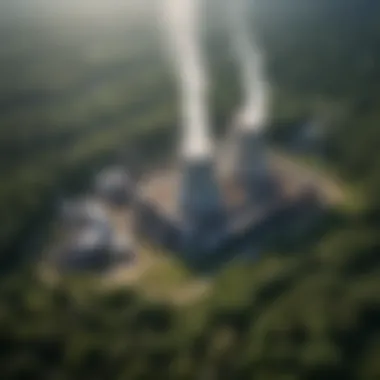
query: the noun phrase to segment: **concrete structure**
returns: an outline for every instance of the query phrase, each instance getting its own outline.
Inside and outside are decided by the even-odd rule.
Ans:
[[[131,202],[132,198],[133,198],[134,188],[133,182],[131,180],[125,169],[121,167],[115,167],[113,168],[107,169],[99,173],[95,180],[95,192],[100,198],[109,203],[116,206],[126,205]]]
[[[269,160],[267,152],[267,145],[264,140],[262,133],[252,130],[242,130],[237,132],[237,155],[234,169],[235,173],[234,175],[238,184],[243,188],[246,194],[247,201],[255,203],[265,203],[272,200],[276,195],[276,186],[272,172],[269,166]]]
[[[103,268],[110,260],[110,254],[112,234],[112,230],[107,223],[99,221],[94,221],[85,225],[84,225],[79,229],[72,231],[67,231],[67,236],[63,245],[58,254],[58,262],[60,267],[65,270],[80,269],[90,269]]]
[[[62,244],[54,252],[54,259],[60,268],[65,271],[80,270],[88,270],[92,269],[102,270],[114,264],[132,260],[135,254],[131,231],[121,226],[116,217],[111,212],[108,206],[95,198],[84,198],[64,203],[62,208],[61,231]]]
[[[208,158],[185,161],[183,166],[179,197],[180,221],[182,232],[182,238],[183,250],[189,254],[192,254],[199,250],[203,251],[212,248],[215,244],[225,232],[226,224],[226,217],[219,184],[218,184],[212,160]]]
[[[108,224],[108,219],[105,207],[97,200],[93,198],[87,196],[75,199],[64,202],[61,206],[61,221],[66,231],[76,231],[80,230],[84,227],[82,226],[91,225],[95,223],[102,224]]]
[[[213,158],[188,159],[181,164],[168,166],[163,170],[154,170],[145,174],[137,184],[133,183],[124,171],[110,170],[102,172],[97,179],[95,190],[105,206],[105,210],[98,202],[87,202],[79,207],[73,204],[65,209],[65,228],[69,236],[60,253],[58,263],[64,268],[82,268],[104,267],[122,262],[129,263],[138,258],[138,250],[146,244],[164,251],[172,253],[196,270],[212,270],[243,252],[251,251],[256,259],[262,249],[283,233],[290,235],[300,234],[299,227],[309,226],[318,216],[324,206],[314,191],[317,187],[313,181],[313,191],[305,194],[304,174],[299,169],[296,174],[292,165],[285,165],[283,160],[277,159],[273,163],[273,154],[269,153],[261,132],[237,131],[235,143],[237,154],[234,160],[233,171],[223,170],[229,160],[224,149],[213,163]]]

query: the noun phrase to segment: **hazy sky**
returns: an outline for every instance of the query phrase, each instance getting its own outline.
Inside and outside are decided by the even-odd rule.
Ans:
[[[92,18],[96,19],[118,17],[130,17],[134,18],[148,14],[155,11],[157,5],[162,5],[163,0],[0,0],[0,17],[6,17],[11,13],[16,16],[35,18],[36,17],[57,17]],[[204,4],[213,4],[213,9],[222,7],[227,0],[203,0]]]
[[[110,21],[122,18],[132,20],[139,19],[151,11],[157,0],[62,0],[0,0],[0,17],[5,19],[9,17],[21,19],[37,20],[64,19],[91,21]]]

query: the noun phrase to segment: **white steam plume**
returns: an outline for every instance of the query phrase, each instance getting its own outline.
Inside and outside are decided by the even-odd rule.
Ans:
[[[186,158],[193,159],[203,158],[211,154],[212,146],[212,141],[210,136],[208,108],[207,101],[207,85],[205,65],[201,47],[200,48],[201,40],[200,19],[201,13],[201,0],[163,0],[164,18],[164,27],[166,28],[181,90],[182,104],[183,132],[182,155]]]
[[[268,114],[269,86],[264,74],[264,65],[262,53],[251,36],[249,25],[249,9],[247,0],[229,0],[228,7],[231,31],[231,37],[237,59],[239,63],[241,72],[241,81],[244,92],[244,98],[243,103],[238,113],[236,122],[241,129],[248,130],[261,130],[265,124]]]

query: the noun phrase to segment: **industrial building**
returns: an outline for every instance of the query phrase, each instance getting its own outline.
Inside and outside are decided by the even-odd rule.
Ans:
[[[227,158],[224,149],[212,156],[197,158],[183,158],[169,167],[142,175],[140,181],[134,183],[124,168],[118,167],[102,171],[96,178],[93,191],[98,206],[86,206],[81,218],[80,207],[66,208],[66,230],[68,237],[61,250],[59,266],[79,268],[115,264],[122,262],[131,263],[137,257],[142,242],[175,255],[192,268],[212,270],[249,248],[257,258],[257,253],[264,249],[267,243],[281,233],[296,234],[301,232],[291,226],[306,226],[318,216],[323,208],[320,198],[314,188],[310,189],[302,180],[297,180],[293,173],[275,165],[265,139],[260,131],[238,129],[234,140],[226,143],[235,145],[234,150],[237,154]],[[233,169],[228,172],[223,169],[227,164]]]
[[[302,179],[297,180],[292,172],[275,165],[264,139],[260,133],[251,131],[243,131],[235,140],[237,155],[231,156],[233,170],[227,174],[223,167],[228,164],[223,150],[213,158],[198,160],[189,160],[178,166],[154,173],[137,186],[139,194],[139,208],[136,213],[141,238],[151,242],[153,246],[165,248],[181,258],[192,268],[211,270],[249,249],[257,258],[257,252],[263,249],[268,242],[283,234],[296,236],[300,233],[299,226],[307,227],[320,216],[323,206],[319,193]]]
[[[134,190],[133,189],[133,184],[126,170],[122,167],[111,167],[113,168],[108,168],[102,171],[96,176],[94,185],[95,189],[95,194],[106,202],[112,205],[117,206],[124,206],[128,204],[132,199]]]
[[[126,228],[122,231],[113,224],[112,220],[105,204],[98,199],[85,197],[64,203],[61,208],[60,233],[61,244],[53,250],[51,258],[61,270],[103,270],[121,262],[130,262],[134,258],[133,241],[131,234]]]
[[[179,208],[180,218],[179,223],[181,230],[181,245],[180,249],[185,254],[192,255],[193,251],[200,250],[204,251],[214,249],[220,239],[226,232],[226,214],[220,188],[216,178],[214,164],[210,158],[203,159],[184,162],[182,171],[182,176],[179,194]]]

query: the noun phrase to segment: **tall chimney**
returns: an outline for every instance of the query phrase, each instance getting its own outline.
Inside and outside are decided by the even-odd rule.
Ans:
[[[207,250],[213,248],[213,244],[217,244],[220,234],[224,233],[225,221],[225,214],[222,199],[216,177],[213,161],[210,157],[196,157],[185,160],[182,175],[182,181],[180,193],[180,205],[183,229],[183,239],[184,249],[190,252]]]
[[[247,200],[251,202],[258,203],[264,202],[272,197],[273,191],[273,185],[271,182],[271,175],[268,160],[267,148],[261,131],[253,130],[246,130],[242,129],[238,131],[237,140],[238,151],[235,172],[237,182],[242,186],[247,196]]]

